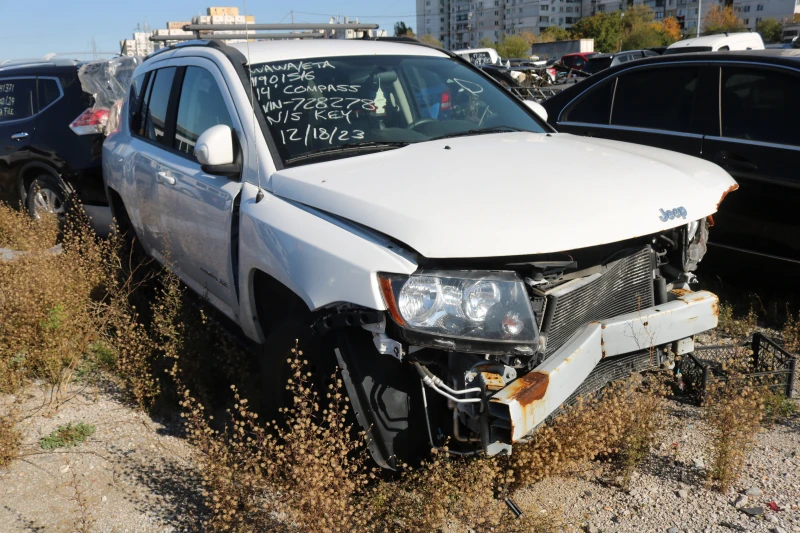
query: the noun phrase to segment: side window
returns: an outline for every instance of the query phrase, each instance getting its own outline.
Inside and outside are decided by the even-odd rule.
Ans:
[[[57,81],[53,79],[46,79],[40,78],[37,80],[38,90],[38,110],[42,110],[57,100],[62,95]]]
[[[611,106],[613,88],[615,84],[615,79],[611,79],[600,83],[582,95],[578,101],[571,107],[567,111],[561,121],[578,122],[592,124],[608,124]]]
[[[140,127],[140,123],[142,98],[142,90],[145,82],[146,72],[132,79],[128,100],[129,118],[129,126],[131,131],[134,132],[138,131]]]
[[[32,116],[35,112],[36,78],[24,79],[10,79],[0,79],[0,123],[27,118]]]
[[[168,67],[156,71],[151,77],[155,76],[154,80],[150,82],[149,96],[147,103],[147,108],[143,114],[144,126],[143,136],[162,144],[168,144],[166,137],[166,118],[169,100],[176,69],[175,67]]]
[[[731,68],[723,67],[722,76],[721,104],[722,108],[722,136],[726,137],[800,146],[800,128],[796,127],[800,119],[800,100],[797,96],[800,92],[800,77],[792,74],[774,71],[748,68]]]
[[[679,132],[691,132],[695,98],[699,74],[699,68],[659,68],[639,70],[619,77],[614,99],[614,104],[610,122],[614,125],[638,127]]]
[[[572,67],[573,57],[567,57],[562,60],[563,67],[571,68]]]
[[[581,69],[585,66],[586,62],[585,61],[582,57],[578,56],[576,56],[573,61],[572,69],[573,68],[578,70]]]
[[[183,82],[178,108],[178,113],[175,136],[173,147],[193,156],[194,147],[199,136],[208,129],[216,125],[222,124],[232,127],[232,123],[230,115],[216,80],[211,73],[202,68],[189,66],[186,70]]]

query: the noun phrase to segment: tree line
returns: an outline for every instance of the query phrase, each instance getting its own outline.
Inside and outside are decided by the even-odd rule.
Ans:
[[[692,30],[684,35],[676,18],[672,17],[656,20],[652,8],[642,4],[635,4],[624,11],[599,12],[591,16],[582,18],[569,29],[553,26],[543,29],[538,36],[528,32],[504,36],[496,41],[487,37],[479,41],[480,47],[496,49],[499,55],[508,58],[529,56],[532,43],[587,38],[594,38],[594,51],[603,53],[668,46],[681,39],[695,36]],[[701,33],[705,35],[727,32],[746,31],[744,21],[738,17],[732,6],[721,7],[716,5],[703,16]],[[766,42],[780,42],[782,35],[782,23],[774,19],[763,19],[756,24],[756,30]],[[428,44],[441,47],[442,43],[431,34],[416,36],[411,28],[400,22],[395,25],[395,36],[415,37]],[[800,14],[794,16],[794,22],[800,22]]]

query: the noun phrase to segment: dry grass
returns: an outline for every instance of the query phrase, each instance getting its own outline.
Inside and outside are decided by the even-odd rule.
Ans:
[[[641,384],[641,376],[634,375],[631,379],[608,387],[601,396],[585,399],[572,406],[562,415],[535,433],[531,442],[523,446],[517,446],[511,460],[513,467],[512,482],[517,487],[534,483],[548,476],[568,474],[574,472],[589,461],[602,457],[614,459],[624,480],[629,478],[632,471],[647,454],[658,430],[663,426],[663,416],[661,387],[654,384]]]
[[[718,328],[723,331],[735,337],[745,337],[750,336],[757,326],[758,320],[758,315],[753,305],[750,306],[748,312],[744,315],[737,315],[734,306],[728,303],[721,303],[720,307]]]
[[[763,389],[744,384],[742,379],[734,378],[727,382],[715,382],[710,386],[704,402],[704,414],[709,430],[709,453],[711,460],[709,464],[708,479],[711,486],[722,493],[727,492],[738,478],[744,466],[747,457],[755,442],[765,411],[765,393]]]
[[[787,303],[786,308],[786,319],[783,326],[782,333],[785,349],[796,355],[800,352],[800,312],[792,314]]]
[[[0,468],[7,467],[20,456],[20,445],[22,441],[22,434],[16,427],[17,420],[12,413],[0,417]]]
[[[40,252],[56,245],[59,232],[58,222],[55,217],[44,217],[36,222],[24,211],[14,209],[5,204],[0,204],[0,248],[5,248],[13,250],[31,252]]]

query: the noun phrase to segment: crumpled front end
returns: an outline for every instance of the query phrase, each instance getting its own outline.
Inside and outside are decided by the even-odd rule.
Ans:
[[[693,273],[705,250],[710,222],[704,219],[656,234],[579,250],[506,260],[506,264],[474,264],[474,270],[455,270],[426,265],[411,276],[378,276],[391,320],[371,328],[377,350],[414,365],[419,377],[430,445],[461,453],[509,453],[514,444],[526,440],[537,427],[579,396],[600,389],[609,382],[665,363],[673,356],[693,351],[693,337],[718,325],[719,299],[711,292],[690,290],[696,279]]]
[[[670,293],[671,300],[666,303],[609,319],[586,324],[561,347],[540,365],[491,396],[488,405],[491,422],[493,443],[513,443],[522,440],[571,397],[587,379],[601,361],[626,354],[643,352],[656,361],[656,350],[680,342],[680,351],[691,351],[691,337],[717,326],[720,302],[715,294],[705,291],[676,290]]]

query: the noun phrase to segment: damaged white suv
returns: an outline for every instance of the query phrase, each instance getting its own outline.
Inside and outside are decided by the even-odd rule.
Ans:
[[[538,115],[538,105],[521,102],[459,57],[424,45],[386,41],[297,41],[223,45],[203,40],[176,46],[150,56],[137,70],[118,128],[104,143],[103,161],[108,197],[119,221],[133,231],[148,254],[173,268],[188,286],[206,297],[258,346],[266,403],[274,407],[284,401],[288,350],[298,338],[320,373],[339,365],[358,421],[371,437],[370,450],[378,463],[392,468],[397,460],[446,443],[456,453],[507,453],[564,403],[621,375],[662,362],[671,354],[692,351],[694,335],[717,325],[718,298],[710,293],[688,288],[705,250],[711,218],[723,196],[737,186],[732,178],[717,166],[695,158],[648,147],[555,133]]]

